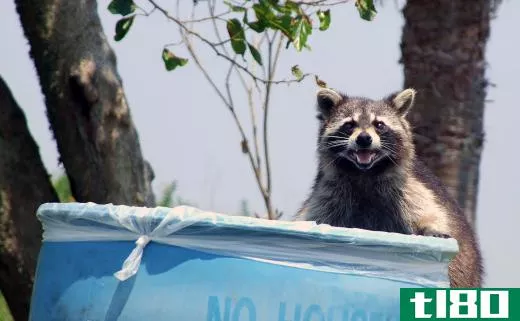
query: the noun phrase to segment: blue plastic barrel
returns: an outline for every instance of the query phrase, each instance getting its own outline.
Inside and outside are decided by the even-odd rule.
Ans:
[[[31,306],[30,321],[72,320],[177,321],[322,321],[399,320],[399,289],[403,287],[445,287],[449,285],[447,270],[448,263],[458,250],[456,240],[340,228],[306,222],[273,221],[205,212],[191,207],[163,208],[143,208],[122,206],[72,203],[41,205],[37,214],[44,228],[44,240],[39,257]]]

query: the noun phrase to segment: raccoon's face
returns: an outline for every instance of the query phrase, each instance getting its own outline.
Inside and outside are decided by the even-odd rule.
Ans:
[[[320,124],[320,134],[318,142],[321,167],[333,166],[348,171],[365,172],[370,171],[379,173],[387,169],[398,166],[411,157],[413,150],[412,138],[409,124],[405,118],[406,114],[413,105],[415,96],[415,90],[407,89],[399,93],[391,95],[381,100],[372,100],[364,98],[348,97],[328,88],[318,90],[317,96]]]

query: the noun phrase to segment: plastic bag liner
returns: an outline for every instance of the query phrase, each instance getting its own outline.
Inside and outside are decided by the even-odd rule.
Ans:
[[[142,256],[148,242],[157,242],[219,255],[237,257],[299,268],[390,279],[430,287],[449,287],[449,281],[447,275],[448,263],[458,250],[456,240],[354,229],[340,228],[308,221],[274,221],[243,216],[234,216],[209,212],[186,206],[171,208],[158,207],[152,208],[108,205],[100,205],[92,203],[48,203],[40,206],[37,215],[43,226],[43,242],[107,241],[122,241],[135,240],[136,245],[118,271],[114,271],[114,276],[122,282],[136,274],[139,268]]]

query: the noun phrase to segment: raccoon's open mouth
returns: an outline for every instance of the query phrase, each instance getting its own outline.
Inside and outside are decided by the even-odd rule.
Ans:
[[[348,152],[348,155],[351,160],[355,163],[358,168],[363,169],[369,169],[375,162],[377,160],[378,152],[377,150],[365,149],[360,149],[356,150],[352,150]]]

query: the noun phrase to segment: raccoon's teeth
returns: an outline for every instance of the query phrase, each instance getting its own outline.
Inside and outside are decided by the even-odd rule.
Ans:
[[[357,151],[355,154],[357,162],[361,164],[367,164],[371,163],[373,159],[375,154],[373,152],[369,151]]]

